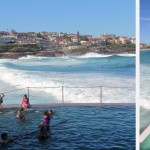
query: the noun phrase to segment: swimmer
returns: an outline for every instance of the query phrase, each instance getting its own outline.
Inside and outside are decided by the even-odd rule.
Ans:
[[[0,139],[0,143],[6,143],[10,142],[10,138],[9,140],[7,133],[2,133]]]
[[[50,119],[53,112],[51,111],[53,110],[48,111],[50,110],[46,110],[45,112],[44,110],[44,119],[42,123],[40,124],[39,128],[41,128],[39,136],[42,136],[44,134],[48,134],[45,132],[48,132],[50,128]]]
[[[2,92],[0,95],[0,107],[2,107],[3,99],[4,95],[5,96]]]
[[[21,121],[25,121],[26,119],[24,115],[23,114],[24,108],[22,107],[21,106],[17,112],[16,118],[20,119]]]
[[[48,131],[50,127],[50,120],[53,113],[53,112],[54,111],[50,110],[51,111],[47,110],[45,111],[44,112],[44,119],[43,124],[47,127]]]

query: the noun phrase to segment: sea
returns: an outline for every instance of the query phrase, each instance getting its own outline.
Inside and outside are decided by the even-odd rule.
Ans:
[[[13,141],[8,144],[0,144],[0,149],[7,150],[18,150],[22,149],[26,150],[30,149],[35,150],[48,150],[52,149],[57,150],[106,150],[120,150],[135,149],[135,55],[131,54],[105,55],[93,53],[88,53],[88,54],[81,56],[49,57],[39,57],[29,56],[18,59],[0,59],[0,93],[4,93],[5,95],[3,103],[3,107],[0,111],[0,133],[6,132]],[[53,115],[50,123],[51,129],[49,132],[49,138],[42,141],[38,139],[39,129],[38,127],[43,120],[44,116],[43,113],[45,109],[53,110]],[[32,107],[27,111],[23,112],[27,121],[22,122],[16,118],[16,111],[21,103],[22,98],[24,94],[28,94],[30,103]]]
[[[65,103],[125,103],[135,103],[135,54],[129,54],[107,55],[92,53],[88,53],[88,54],[81,56],[50,57],[37,57],[31,56],[23,57],[19,59],[0,59],[0,92],[5,94],[4,100],[4,104],[20,104],[22,98],[24,94],[28,94],[31,104],[56,103],[62,103],[62,98]]]

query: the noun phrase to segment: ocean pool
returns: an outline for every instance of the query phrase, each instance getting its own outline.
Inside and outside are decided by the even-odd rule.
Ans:
[[[16,108],[6,108],[0,109],[0,133],[5,132],[9,133],[10,136],[17,139],[6,145],[1,145],[0,149],[7,150],[30,150],[28,149],[37,150],[51,150],[49,149],[58,150],[95,150],[103,150],[107,149],[116,150],[120,150],[135,149],[135,105],[127,104],[126,105],[122,104],[116,105],[112,104],[108,105],[104,105],[101,107],[98,105],[92,106],[77,106],[72,104],[72,106],[50,106],[46,105],[41,107],[33,107],[30,111],[26,111],[25,115],[27,119],[26,122],[21,122],[15,118],[15,112]],[[38,133],[38,125],[42,122],[43,118],[43,111],[48,108],[53,110],[54,112],[53,118],[51,120],[51,127],[50,136],[47,140],[43,141],[39,141],[37,137]]]

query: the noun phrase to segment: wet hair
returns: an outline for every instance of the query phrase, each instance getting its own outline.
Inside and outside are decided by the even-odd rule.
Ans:
[[[50,113],[53,114],[53,110],[50,110]]]
[[[48,111],[47,109],[45,112],[44,110],[44,115],[47,115]]]
[[[19,110],[22,111],[25,109],[22,107],[20,107]]]
[[[6,140],[7,138],[7,133],[2,133],[1,135],[1,139]]]
[[[27,95],[26,94],[23,96],[27,98]]]

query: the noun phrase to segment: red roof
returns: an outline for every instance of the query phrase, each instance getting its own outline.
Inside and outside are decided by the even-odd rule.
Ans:
[[[66,34],[70,37],[76,37],[78,35],[76,34]]]

